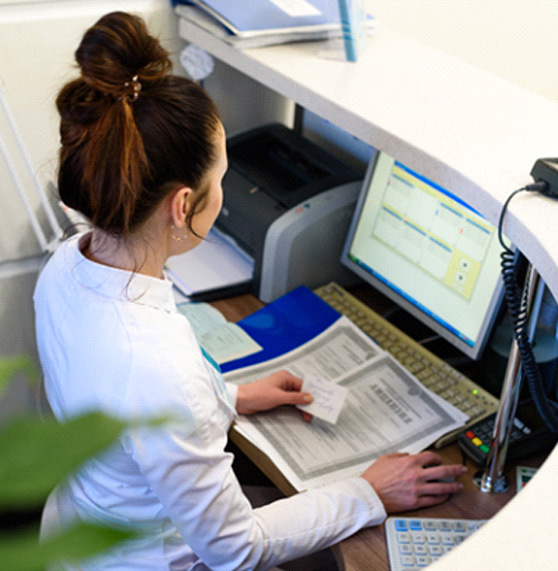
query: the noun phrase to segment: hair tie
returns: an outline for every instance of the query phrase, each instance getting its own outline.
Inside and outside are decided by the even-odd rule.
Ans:
[[[137,99],[140,92],[142,88],[141,84],[138,79],[138,75],[135,75],[131,81],[124,82],[124,87],[128,92],[123,95],[118,99],[125,100],[129,102],[133,102]]]

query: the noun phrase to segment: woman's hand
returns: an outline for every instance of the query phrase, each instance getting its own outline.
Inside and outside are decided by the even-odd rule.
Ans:
[[[302,380],[285,370],[281,370],[269,376],[247,384],[238,386],[237,404],[236,409],[239,414],[247,415],[272,409],[279,406],[286,405],[302,405],[312,403],[312,396],[308,393],[301,393]],[[304,413],[305,419],[310,420],[310,415]]]
[[[448,482],[443,480],[456,478],[466,473],[466,467],[462,465],[442,465],[440,457],[430,450],[413,455],[397,453],[380,456],[361,476],[371,484],[382,501],[387,512],[392,513],[400,512],[438,504],[446,500],[450,494],[459,492],[463,487],[462,483],[452,481]]]

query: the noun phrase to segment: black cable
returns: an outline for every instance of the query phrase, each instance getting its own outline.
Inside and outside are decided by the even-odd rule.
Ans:
[[[527,295],[526,288],[521,289],[518,284],[519,257],[516,261],[516,255],[504,242],[502,233],[503,221],[510,202],[515,195],[523,191],[543,191],[547,187],[546,183],[539,182],[514,191],[505,202],[500,217],[498,227],[498,238],[503,249],[501,256],[502,277],[504,282],[506,300],[513,324],[514,332],[522,362],[522,375],[527,381],[533,400],[540,415],[552,432],[558,432],[558,403],[553,401],[546,395],[541,374],[533,352],[532,346],[528,336],[528,329],[529,313],[527,305]]]

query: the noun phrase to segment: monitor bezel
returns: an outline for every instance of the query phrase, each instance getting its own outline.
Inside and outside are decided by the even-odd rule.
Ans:
[[[366,282],[421,322],[472,360],[477,360],[481,358],[486,347],[501,310],[504,298],[504,286],[502,276],[500,275],[493,293],[475,343],[471,346],[456,335],[393,289],[367,271],[351,259],[350,254],[351,247],[370,186],[371,186],[379,159],[382,154],[394,159],[391,155],[380,150],[376,150],[370,161],[364,177],[342,252],[341,263]]]

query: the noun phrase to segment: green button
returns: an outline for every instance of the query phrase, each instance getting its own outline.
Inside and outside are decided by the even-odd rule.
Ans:
[[[485,444],[483,444],[480,448],[482,452],[487,453],[489,452],[489,447]]]

